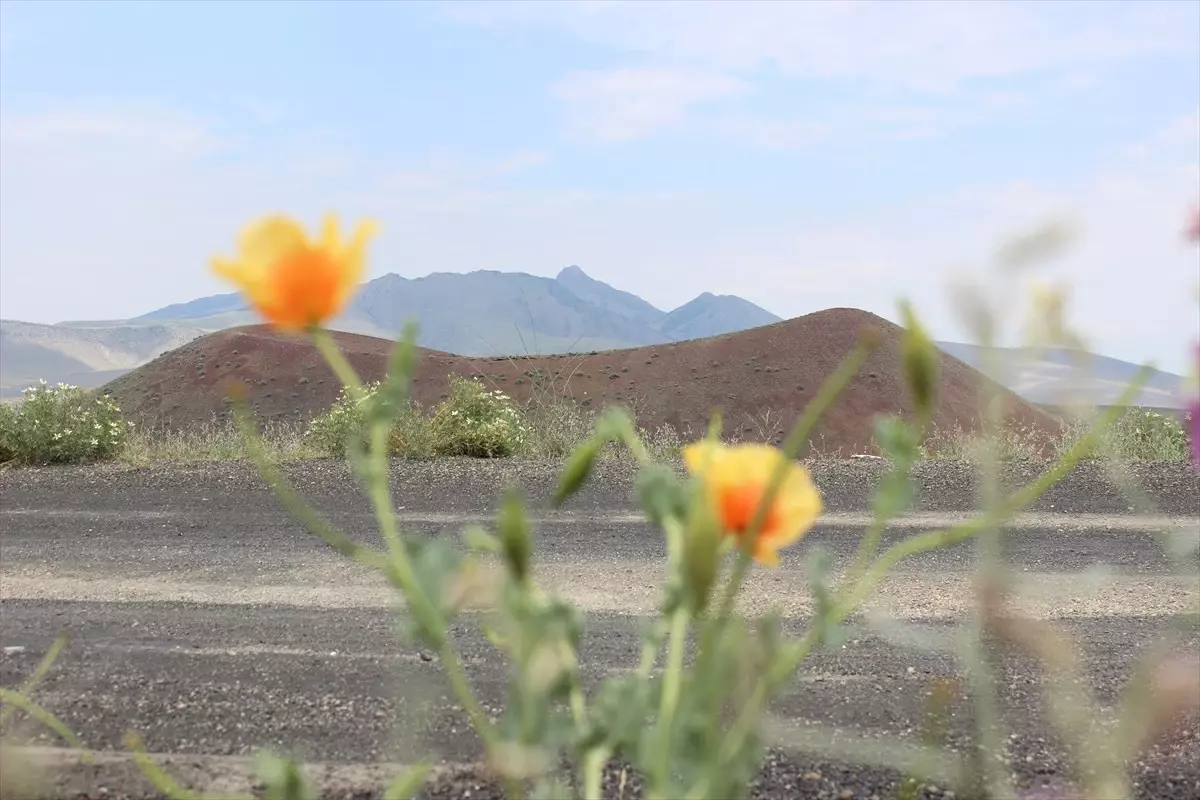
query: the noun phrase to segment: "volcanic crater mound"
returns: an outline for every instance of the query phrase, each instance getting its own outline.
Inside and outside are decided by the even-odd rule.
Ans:
[[[725,434],[746,440],[779,441],[868,327],[875,330],[881,344],[825,416],[809,447],[826,453],[871,452],[873,418],[879,414],[910,413],[911,405],[900,367],[900,327],[867,311],[838,307],[757,328],[716,337],[613,351],[546,356],[477,358],[421,348],[412,384],[413,397],[427,409],[446,397],[450,374],[476,378],[522,402],[536,395],[568,397],[593,410],[618,402],[632,409],[643,428],[671,425],[687,438],[703,436],[712,409],[721,409]],[[260,325],[234,328],[200,337],[107,384],[101,391],[111,394],[131,420],[140,425],[178,430],[204,425],[231,413],[230,393],[238,391],[262,422],[306,422],[327,409],[337,398],[341,385],[310,341]],[[937,427],[979,430],[979,392],[987,378],[960,361],[942,353],[934,422]],[[365,381],[383,378],[393,342],[377,338],[334,331],[338,346]],[[1007,423],[1052,435],[1060,425],[1053,417],[1003,388]]]

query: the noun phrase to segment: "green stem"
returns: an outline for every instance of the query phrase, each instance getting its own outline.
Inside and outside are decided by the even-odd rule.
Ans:
[[[445,622],[434,603],[428,598],[418,582],[412,562],[402,541],[386,479],[385,453],[380,449],[372,447],[373,468],[371,478],[370,494],[383,535],[389,549],[390,559],[397,579],[418,621],[434,640],[453,692],[479,734],[490,746],[493,738],[491,725],[474,695],[470,687],[457,654],[447,637]]]
[[[29,698],[37,686],[44,678],[51,668],[66,644],[67,638],[66,633],[60,633],[36,668],[17,691],[19,695]],[[0,710],[0,724],[6,722],[12,713],[15,706],[9,706]]]
[[[788,471],[825,413],[867,361],[875,347],[874,341],[864,336],[823,383],[813,400],[805,408],[782,445],[782,456],[771,475],[767,487],[756,508],[755,514],[742,539],[739,553],[729,580],[726,585],[715,617],[709,619],[702,629],[697,674],[701,680],[706,673],[715,649],[714,642],[725,623],[732,615],[737,595],[748,571],[755,541],[782,486]],[[710,784],[726,759],[719,757],[713,764],[709,772],[694,788],[705,787]],[[723,743],[731,741],[728,735]]]
[[[1101,415],[1100,422],[1070,448],[1050,470],[1000,503],[995,510],[951,528],[926,532],[897,543],[883,553],[853,586],[849,587],[830,613],[835,624],[850,615],[894,565],[912,556],[965,541],[977,535],[989,525],[998,525],[1005,519],[1025,509],[1066,476],[1091,449],[1098,438],[1120,415],[1146,379],[1148,372],[1144,367],[1118,401]],[[770,691],[789,676],[808,657],[818,640],[818,633],[811,629],[791,648],[788,656],[780,659],[765,679],[758,684],[727,735],[713,769],[720,769],[741,747]],[[690,798],[702,798],[705,780],[688,793]]]
[[[748,570],[753,544],[786,477],[788,470],[824,414],[866,362],[874,348],[873,342],[860,341],[822,385],[813,401],[807,405],[786,439],[781,449],[783,456],[772,472],[767,488],[759,502],[747,531],[730,579],[725,588],[716,619],[724,620],[731,616],[738,592]],[[701,652],[708,652],[712,634],[712,625],[706,627],[705,644]]]
[[[584,800],[602,800],[603,767],[611,753],[610,749],[606,747],[595,747],[586,752],[584,757],[583,774]]]
[[[19,692],[0,687],[0,703],[8,704],[24,712],[55,733],[69,744],[78,749],[84,750],[83,745],[75,735],[64,723],[51,713]]]
[[[766,520],[769,510],[801,448],[808,442],[814,429],[829,408],[866,362],[874,348],[874,343],[861,340],[829,378],[824,382],[813,401],[807,405],[783,444],[781,449],[784,456],[773,470],[766,492],[760,500],[745,537],[750,542],[754,541]],[[729,609],[723,609],[725,615]]]
[[[339,380],[352,395],[356,401],[363,396],[363,384],[353,367],[345,357],[328,331],[323,328],[314,328],[311,332],[315,345],[327,362]]]
[[[842,585],[852,585],[866,568],[871,558],[875,556],[887,524],[888,519],[878,513],[873,519],[863,539],[847,572],[842,580]]]
[[[988,378],[981,388],[984,412],[984,446],[981,459],[982,504],[992,523],[983,527],[977,538],[979,561],[978,601],[974,618],[968,629],[971,660],[969,674],[979,740],[975,752],[989,796],[1002,800],[1014,797],[1015,790],[1008,770],[997,756],[1003,749],[1004,735],[996,694],[994,671],[988,658],[985,638],[988,628],[988,605],[1003,591],[1007,581],[1003,562],[1000,524],[1004,517],[993,514],[1002,502],[1000,459],[1002,417],[998,385],[991,379],[996,375],[995,349],[989,340],[984,346],[984,371]]]
[[[657,725],[658,743],[658,757],[655,786],[652,797],[666,797],[663,793],[669,783],[674,716],[679,700],[683,667],[684,638],[687,630],[689,616],[686,604],[681,604],[672,614],[666,667],[664,673],[659,718]]]
[[[492,726],[470,687],[457,654],[446,635],[445,621],[435,604],[428,598],[418,582],[413,566],[401,537],[387,480],[387,422],[379,422],[371,428],[370,468],[368,476],[370,497],[390,556],[389,560],[396,579],[418,621],[435,642],[438,655],[444,666],[452,691],[489,749],[495,740]],[[315,344],[340,380],[357,400],[363,396],[362,383],[353,367],[345,358],[327,331],[318,327],[312,333]]]
[[[132,751],[134,761],[143,774],[155,787],[164,796],[173,800],[205,800],[204,796],[180,786],[152,759],[146,751],[140,736],[131,731],[126,734],[124,741],[127,748]],[[237,796],[237,800],[241,800],[241,796]]]

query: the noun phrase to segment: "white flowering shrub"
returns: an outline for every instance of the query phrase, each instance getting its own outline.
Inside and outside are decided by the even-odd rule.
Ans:
[[[436,408],[430,423],[433,450],[436,455],[492,458],[510,456],[526,450],[530,435],[519,410],[510,398],[500,390],[489,391],[477,381],[453,375],[450,380],[449,396]]]
[[[42,380],[38,385],[27,388],[20,403],[0,405],[0,460],[33,464],[76,463],[115,458],[122,452],[132,424],[123,419],[119,408],[111,397],[91,395],[80,387],[61,383],[52,387]]]
[[[1116,421],[1108,438],[1115,456],[1130,460],[1167,460],[1180,461],[1189,459],[1189,440],[1183,424],[1175,418],[1148,409],[1132,408]]]
[[[344,456],[351,436],[363,437],[364,444],[368,428],[366,406],[374,400],[382,382],[376,382],[364,386],[363,396],[357,403],[351,394],[344,388],[335,402],[326,413],[312,420],[304,436],[305,444],[321,452],[336,456]],[[429,423],[414,405],[410,404],[397,413],[389,434],[388,449],[390,454],[410,458],[424,458],[433,455]]]
[[[363,398],[357,402],[344,386],[338,398],[326,413],[312,420],[305,434],[306,443],[321,451],[338,456],[344,455],[351,436],[364,436],[366,429],[365,413],[363,407],[378,391],[380,384],[376,382],[365,387]]]

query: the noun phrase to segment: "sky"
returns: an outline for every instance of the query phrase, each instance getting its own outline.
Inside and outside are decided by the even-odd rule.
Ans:
[[[1031,280],[1067,286],[1067,317],[1094,351],[1185,373],[1200,323],[1200,248],[1182,237],[1187,215],[1200,201],[1200,0],[861,2],[699,2],[520,0],[465,2],[152,2],[0,0],[0,317],[36,322],[125,318],[200,296],[232,291],[208,272],[212,256],[232,253],[241,227],[265,213],[284,212],[315,225],[328,210],[348,223],[369,215],[382,225],[370,251],[370,276],[493,269],[552,276],[569,264],[668,310],[704,291],[737,294],[785,318],[833,307],[859,307],[896,321],[898,299],[909,298],[936,338],[970,341],[955,287],[979,285],[1001,299],[1002,341],[1016,344]],[[998,269],[997,254],[1011,238],[1050,223],[1069,223],[1075,239],[1057,257],[1018,273]]]

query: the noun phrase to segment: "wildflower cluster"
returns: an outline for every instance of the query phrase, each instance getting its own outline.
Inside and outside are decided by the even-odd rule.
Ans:
[[[24,390],[22,401],[16,404],[0,406],[0,460],[34,464],[75,463],[113,458],[120,454],[133,424],[123,420],[120,410],[112,398],[104,395],[92,396],[80,387],[61,383],[51,387],[44,380]]]
[[[386,441],[388,454],[410,458],[425,458],[435,455],[491,458],[511,456],[523,452],[529,444],[529,432],[520,412],[509,396],[498,390],[488,391],[477,381],[451,375],[450,393],[433,411],[432,416],[424,416],[412,401],[394,409]],[[376,381],[365,385],[355,392],[345,387],[328,411],[311,422],[305,435],[306,443],[319,450],[337,456],[345,455],[355,438],[360,446],[366,446],[373,409],[380,401],[383,382]]]
[[[528,438],[528,431],[519,410],[508,395],[499,390],[488,391],[480,382],[455,375],[450,378],[450,389],[447,399],[437,407],[430,422],[434,451],[443,456],[502,457],[517,454],[525,448]]]
[[[1145,409],[1132,409],[1114,423],[1111,436],[1114,454],[1127,460],[1184,460],[1188,459],[1189,439],[1185,426],[1173,417]],[[1188,418],[1185,411],[1185,424]]]
[[[366,407],[373,400],[380,386],[379,381],[364,387],[360,396],[356,397],[344,386],[338,397],[328,411],[312,420],[305,434],[306,442],[320,450],[335,455],[344,455],[348,442],[352,436],[365,437],[367,421]]]

